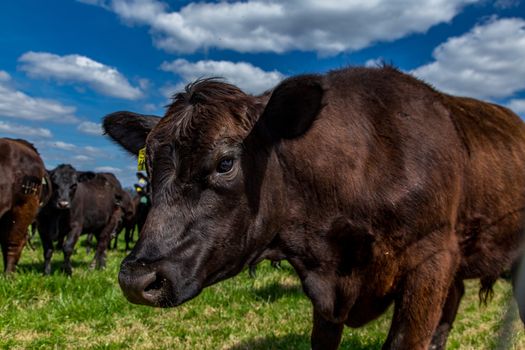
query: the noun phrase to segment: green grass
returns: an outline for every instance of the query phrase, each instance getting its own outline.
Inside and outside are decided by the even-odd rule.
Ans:
[[[0,277],[0,348],[11,349],[227,349],[231,350],[250,349],[309,349],[309,335],[311,327],[311,306],[301,289],[299,281],[291,267],[285,263],[281,270],[272,269],[266,262],[261,265],[256,279],[249,279],[247,272],[205,290],[196,298],[180,307],[172,309],[157,309],[129,304],[122,295],[116,279],[120,262],[125,255],[122,251],[108,253],[108,267],[102,271],[88,270],[92,255],[86,255],[84,247],[79,245],[73,258],[74,266],[73,276],[69,278],[59,272],[63,254],[55,253],[52,276],[42,277],[43,260],[41,248],[37,243],[37,250],[25,249],[16,274],[10,277]],[[477,295],[477,282],[470,281],[448,344],[448,349],[525,349],[525,336],[522,325],[517,321],[514,303],[510,297],[510,285],[505,281],[499,281],[495,287],[495,298],[487,307],[479,307]],[[341,349],[380,349],[388,331],[390,311],[381,318],[360,329],[345,328]]]

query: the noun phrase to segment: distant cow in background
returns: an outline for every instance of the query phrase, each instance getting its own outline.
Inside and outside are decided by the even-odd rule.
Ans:
[[[294,267],[313,306],[312,349],[337,349],[344,326],[359,327],[378,317],[394,303],[392,323],[383,349],[444,349],[448,334],[456,315],[466,279],[481,279],[481,295],[485,297],[502,272],[518,264],[521,258],[525,217],[525,124],[516,114],[498,105],[441,93],[424,83],[391,67],[342,69],[322,75],[305,75],[286,79],[273,90],[270,96],[249,96],[232,85],[210,79],[193,83],[175,97],[162,119],[120,111],[104,118],[104,131],[132,154],[146,148],[148,172],[152,187],[152,206],[138,242],[122,263],[118,281],[130,302],[160,307],[177,306],[198,295],[202,289],[239,273],[246,266],[264,256],[284,257]],[[525,300],[517,298],[522,318],[525,322]]]
[[[136,222],[139,235],[142,230],[151,207],[151,198],[149,178],[141,172],[137,172],[136,175],[139,181],[134,186],[136,193],[137,193],[133,200],[136,210]]]
[[[117,249],[118,243],[118,236],[123,229],[125,233],[125,249],[127,252],[130,248],[130,245],[133,241],[133,236],[136,226],[137,220],[136,209],[139,202],[133,199],[130,193],[125,190],[122,190],[120,205],[122,212],[122,218],[119,225],[116,230],[112,249]]]
[[[42,194],[42,182],[45,172],[45,167],[35,147],[31,144],[24,140],[16,139],[0,138],[0,244],[2,249],[4,268],[5,273],[9,273],[14,271],[28,236],[28,226],[35,220],[39,207],[39,201]]]
[[[53,252],[53,242],[57,242],[57,247],[63,249],[64,257],[64,271],[68,274],[72,274],[71,257],[79,237],[83,233],[93,232],[98,241],[94,260],[97,268],[105,267],[105,256],[109,241],[121,218],[122,214],[118,204],[121,189],[120,184],[114,175],[106,173],[79,172],[70,165],[63,164],[49,172],[53,188],[53,195],[48,203],[39,214],[39,230],[44,250],[44,273],[48,275],[51,271],[50,263]]]
[[[136,175],[138,180],[134,187],[136,194],[128,200],[127,195],[124,199],[121,206],[124,215],[122,224],[117,231],[113,248],[116,249],[118,240],[118,235],[123,227],[125,230],[126,251],[130,249],[130,243],[133,242],[133,236],[136,228],[139,235],[145,222],[151,206],[150,189],[149,178],[141,172],[137,172]]]

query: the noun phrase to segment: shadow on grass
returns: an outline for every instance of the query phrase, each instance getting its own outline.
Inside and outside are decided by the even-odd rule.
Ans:
[[[310,349],[310,339],[309,335],[292,334],[288,334],[283,336],[273,336],[261,337],[244,341],[234,345],[227,350],[281,350]],[[346,335],[339,348],[341,350],[378,350],[382,348],[384,339],[378,335],[377,337],[364,337],[357,334]]]
[[[239,344],[235,344],[227,350],[266,350],[305,349],[310,349],[310,342],[309,337],[305,335],[293,334],[288,334],[280,337],[275,336],[261,337],[240,342]]]
[[[287,296],[296,296],[303,295],[302,288],[298,285],[285,285],[279,282],[276,282],[257,289],[254,292],[257,299],[263,300],[269,302],[273,302]]]
[[[354,334],[350,336],[347,335],[341,344],[339,348],[341,350],[351,350],[349,349],[356,350],[378,350],[382,349],[383,343],[385,340],[383,336],[378,334],[376,335],[365,337],[359,334]]]
[[[38,273],[43,274],[44,268],[44,261],[40,262],[29,262],[19,263],[17,266],[17,273]],[[73,274],[75,269],[89,269],[90,264],[89,262],[72,260],[71,262],[73,270]],[[51,261],[51,268],[52,274],[56,272],[57,273],[63,273],[63,261]]]

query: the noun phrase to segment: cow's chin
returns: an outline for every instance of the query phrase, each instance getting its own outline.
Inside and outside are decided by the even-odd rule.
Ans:
[[[122,268],[119,274],[119,284],[124,294],[129,301],[136,304],[165,308],[177,306],[197,296],[202,289],[198,283],[192,279],[170,278],[169,274],[157,271],[141,273],[134,272],[127,268]]]

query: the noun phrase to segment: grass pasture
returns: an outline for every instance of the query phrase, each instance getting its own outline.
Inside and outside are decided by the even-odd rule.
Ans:
[[[125,255],[121,250],[108,252],[108,267],[102,271],[88,270],[92,255],[86,255],[83,238],[73,257],[74,267],[73,275],[70,279],[60,272],[62,253],[55,253],[52,276],[42,277],[43,260],[41,248],[37,239],[35,252],[25,248],[17,273],[11,277],[0,276],[0,348],[7,349],[226,349],[230,350],[309,349],[309,341],[311,306],[301,290],[300,284],[291,267],[285,263],[280,271],[273,268],[266,262],[261,265],[256,279],[249,279],[247,272],[204,290],[198,297],[178,308],[172,309],[156,309],[129,304],[120,292],[116,278],[120,262]],[[469,282],[466,295],[461,305],[458,318],[448,344],[448,349],[525,349],[525,332],[518,321],[514,302],[510,301],[510,284],[500,280],[495,287],[495,296],[488,306],[479,306],[477,295],[477,282]],[[388,331],[390,312],[362,329],[345,329],[341,349],[380,349]]]

